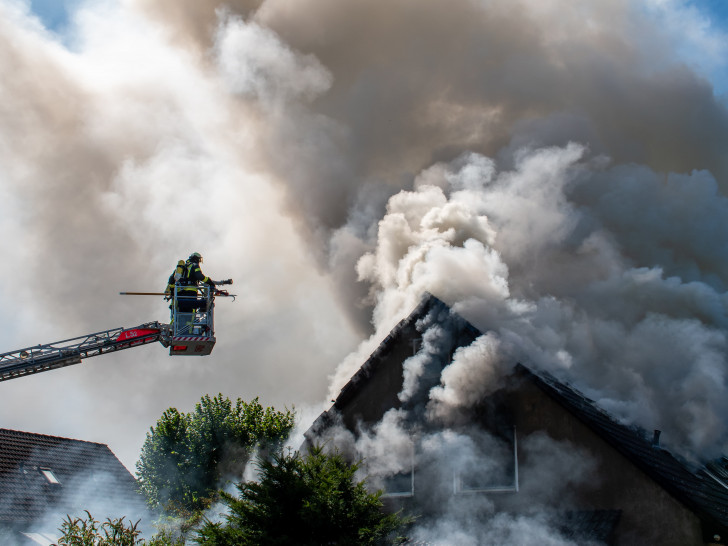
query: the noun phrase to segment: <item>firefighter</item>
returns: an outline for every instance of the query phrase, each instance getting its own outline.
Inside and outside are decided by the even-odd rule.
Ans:
[[[207,299],[198,299],[198,286],[201,284],[207,284],[210,290],[214,290],[216,285],[223,284],[229,284],[229,281],[213,281],[202,273],[199,264],[203,262],[203,258],[199,253],[195,252],[189,257],[184,266],[181,278],[175,283],[179,286],[178,291],[178,307],[181,312],[191,312],[197,309],[206,309],[207,303]]]

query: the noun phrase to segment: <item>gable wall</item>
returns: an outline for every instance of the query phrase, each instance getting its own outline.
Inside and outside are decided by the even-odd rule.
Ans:
[[[691,511],[664,490],[620,453],[565,409],[530,382],[525,382],[516,390],[511,390],[507,398],[519,439],[519,449],[523,443],[522,439],[539,431],[545,431],[552,439],[568,442],[587,452],[595,464],[595,471],[586,482],[572,490],[578,507],[598,509],[620,509],[622,513],[616,532],[616,544],[653,544],[682,546],[703,544],[700,521]],[[538,461],[529,461],[527,455],[518,449],[522,483],[534,477],[522,474],[529,467],[538,468]],[[563,480],[568,481],[571,468],[563,467]]]
[[[587,452],[594,465],[594,474],[582,484],[568,489],[569,499],[562,499],[565,504],[553,506],[553,510],[621,510],[621,517],[616,529],[615,545],[650,544],[685,546],[703,544],[700,521],[691,511],[668,493],[641,470],[568,411],[529,381],[523,381],[515,388],[509,389],[498,411],[505,413],[516,427],[519,445],[519,480],[522,485],[520,493],[484,493],[500,509],[518,512],[529,506],[527,483],[539,479],[539,461],[529,460],[523,441],[533,434],[544,432],[557,441],[570,443]],[[405,335],[402,343],[396,344],[388,354],[383,355],[385,362],[359,385],[356,393],[339,410],[348,429],[354,431],[359,422],[372,424],[378,421],[387,410],[400,405],[397,395],[402,385],[402,373],[401,362],[412,355],[411,338]],[[564,465],[562,481],[566,483],[571,479],[572,468]],[[412,500],[401,499],[390,504],[397,509],[411,504]],[[548,472],[554,472],[550,464]]]
[[[523,487],[519,493],[484,493],[500,509],[518,512],[529,507],[527,482],[540,479],[524,473],[531,467],[538,473],[539,461],[529,461],[524,447],[524,440],[533,434],[543,432],[555,440],[570,443],[588,453],[595,466],[595,471],[591,478],[577,487],[569,487],[569,499],[561,506],[552,506],[553,510],[621,510],[621,517],[616,529],[615,544],[623,545],[640,544],[654,544],[684,546],[703,544],[700,521],[690,510],[674,498],[631,462],[573,415],[529,381],[523,381],[516,387],[509,390],[497,410],[507,415],[517,429],[520,481]],[[401,406],[397,394],[402,388],[402,362],[413,354],[411,342],[414,337],[413,332],[403,332],[399,343],[393,344],[376,367],[376,372],[361,378],[354,395],[338,408],[347,429],[355,431],[359,423],[373,424],[377,422],[388,409]],[[396,508],[402,508],[414,501],[419,504],[416,498],[409,500],[403,499],[387,502]],[[563,481],[568,483],[572,469],[565,465]]]
[[[367,377],[360,379],[361,384],[357,386],[357,392],[347,402],[342,415],[344,423],[348,429],[355,430],[359,422],[373,424],[380,420],[386,411],[401,406],[398,395],[402,388],[403,379],[401,363],[413,355],[412,342],[415,336],[410,335],[403,337],[403,342],[396,345],[386,355],[382,355],[382,362],[377,366],[376,371]]]

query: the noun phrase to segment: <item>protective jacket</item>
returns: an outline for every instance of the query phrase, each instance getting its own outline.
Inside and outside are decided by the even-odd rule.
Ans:
[[[196,291],[199,284],[202,283],[207,284],[212,287],[215,287],[215,282],[202,273],[198,263],[187,261],[185,265],[186,269],[181,278],[178,282],[181,286],[181,290],[186,291]]]

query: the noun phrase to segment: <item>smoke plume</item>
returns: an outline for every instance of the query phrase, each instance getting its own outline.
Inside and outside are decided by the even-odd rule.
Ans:
[[[415,181],[415,190],[403,191],[390,199],[385,217],[379,223],[377,249],[363,256],[357,266],[362,278],[371,282],[377,303],[374,317],[400,315],[424,290],[440,295],[487,335],[457,354],[442,376],[443,384],[431,393],[433,412],[448,406],[472,406],[502,372],[520,360],[541,367],[575,383],[617,417],[649,429],[669,430],[670,444],[686,454],[715,455],[726,448],[725,311],[726,300],[720,275],[708,263],[705,245],[688,235],[721,232],[728,208],[728,201],[718,193],[715,180],[705,173],[668,177],[662,184],[655,183],[656,174],[643,167],[612,167],[600,160],[589,160],[583,147],[573,145],[520,151],[512,170],[499,171],[487,157],[469,155],[425,173]],[[656,210],[630,211],[632,194],[649,191]],[[647,252],[629,252],[649,230],[655,231]],[[670,260],[650,259],[664,253]],[[697,215],[699,209],[717,214]]]
[[[621,420],[663,430],[666,443],[701,459],[726,449],[726,241],[728,112],[706,76],[723,53],[721,43],[695,23],[686,34],[673,21],[698,21],[678,2],[599,0],[575,6],[566,0],[340,1],[237,0],[88,2],[78,6],[62,35],[44,28],[22,0],[1,0],[0,5],[0,140],[0,222],[7,276],[0,290],[5,305],[0,344],[9,350],[120,326],[168,319],[161,299],[121,299],[120,290],[161,290],[176,261],[196,251],[204,255],[203,271],[215,279],[233,277],[238,301],[217,303],[217,347],[207,360],[170,359],[158,346],[134,349],[66,369],[0,384],[0,415],[5,426],[105,442],[131,467],[148,428],[169,405],[186,411],[207,391],[281,405],[318,405],[335,394],[393,325],[412,310],[425,289],[440,297],[485,333],[474,346],[460,353],[423,411],[442,419],[487,392],[491,381],[519,359],[569,380]],[[413,395],[422,364],[413,359],[405,399]]]

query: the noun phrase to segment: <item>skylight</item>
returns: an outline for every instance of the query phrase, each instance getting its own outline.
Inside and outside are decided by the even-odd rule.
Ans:
[[[41,473],[50,484],[60,484],[60,482],[53,472],[50,468],[38,468]]]

